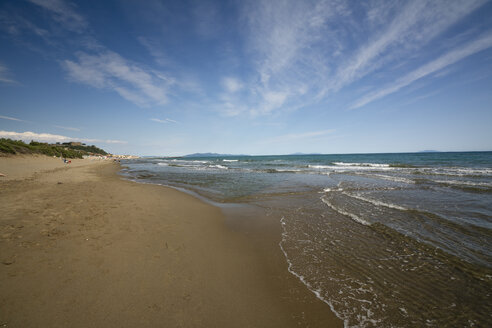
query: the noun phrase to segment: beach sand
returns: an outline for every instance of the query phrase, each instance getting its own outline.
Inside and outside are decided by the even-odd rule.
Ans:
[[[342,322],[295,277],[287,272],[287,264],[278,245],[280,238],[280,223],[273,218],[263,217],[259,211],[243,208],[230,209],[225,212],[190,195],[162,186],[141,184],[123,180],[117,174],[121,166],[109,161],[74,160],[70,165],[63,164],[61,160],[42,156],[0,158],[0,173],[6,174],[0,181],[0,327],[342,327]]]

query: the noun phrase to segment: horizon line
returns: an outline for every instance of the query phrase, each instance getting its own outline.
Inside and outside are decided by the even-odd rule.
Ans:
[[[391,154],[406,154],[429,153],[461,153],[488,152],[492,152],[492,150],[454,150],[450,151],[428,150],[424,150],[422,151],[415,151],[393,152],[369,152],[365,153],[361,152],[349,153],[300,153],[278,154],[230,154],[214,153],[210,152],[211,155],[207,156],[205,155],[200,157],[239,157],[270,156],[305,156],[309,155],[313,156],[338,155],[364,155]],[[162,157],[171,158],[184,157],[202,153],[191,153],[189,154],[172,156],[160,155],[140,155],[140,157]]]

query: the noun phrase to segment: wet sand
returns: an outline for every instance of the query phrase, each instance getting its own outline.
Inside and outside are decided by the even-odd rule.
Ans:
[[[0,173],[8,175],[0,178],[0,327],[288,327],[341,327],[342,323],[331,312],[328,306],[320,301],[287,271],[287,265],[279,247],[280,225],[274,219],[262,216],[261,212],[248,208],[222,210],[181,192],[160,186],[139,184],[121,179],[117,174],[120,165],[112,162],[79,160],[65,166],[60,160],[46,157],[0,158]]]

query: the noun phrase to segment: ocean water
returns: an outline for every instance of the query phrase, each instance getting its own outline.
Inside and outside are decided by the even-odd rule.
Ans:
[[[297,277],[344,321],[346,327],[483,327],[492,325],[492,152],[464,152],[460,153],[426,153],[210,157],[192,158],[146,158],[125,162],[122,174],[137,181],[160,184],[187,189],[217,203],[245,203],[260,207],[282,224],[280,247],[285,256],[289,271]]]

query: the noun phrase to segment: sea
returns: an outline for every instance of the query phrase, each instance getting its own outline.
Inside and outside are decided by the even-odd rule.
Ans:
[[[186,190],[215,204],[241,204],[258,207],[281,224],[280,248],[285,256],[286,270],[294,275],[341,319],[346,327],[492,327],[492,152],[424,152],[416,153],[261,156],[153,157],[124,161],[123,176],[138,182],[159,184]]]

